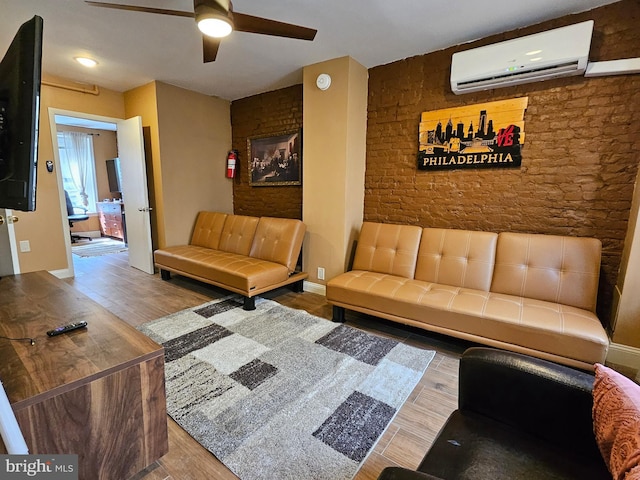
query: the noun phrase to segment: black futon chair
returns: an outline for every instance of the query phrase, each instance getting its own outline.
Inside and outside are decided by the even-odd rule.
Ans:
[[[473,347],[464,352],[460,362],[458,408],[449,418],[416,471],[395,467],[388,467],[379,475],[378,480],[449,480],[580,479],[612,479],[598,448],[592,426],[592,391],[594,375],[528,356],[487,348]]]
[[[83,207],[76,207],[73,205],[69,195],[65,189],[65,196],[67,213],[69,225],[70,228],[73,227],[74,222],[86,221],[90,218],[86,213],[87,209]],[[71,242],[74,243],[81,239],[87,239],[91,241],[92,237],[79,235],[71,232]],[[84,210],[84,214],[76,214],[75,211],[76,208]]]

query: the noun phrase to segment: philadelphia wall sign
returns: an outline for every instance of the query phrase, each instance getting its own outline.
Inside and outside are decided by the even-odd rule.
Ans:
[[[478,168],[519,168],[521,164],[521,149],[524,143],[524,116],[528,103],[528,97],[466,106],[422,113],[419,129],[419,148],[417,166],[419,170],[444,170]]]

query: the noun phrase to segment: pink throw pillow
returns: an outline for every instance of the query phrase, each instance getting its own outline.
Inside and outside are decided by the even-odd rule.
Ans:
[[[630,471],[627,474],[624,478],[626,480],[640,480],[640,465],[635,467]]]
[[[640,479],[640,386],[621,374],[601,364],[595,364],[595,380],[593,390],[593,420],[595,437],[604,460],[614,480],[625,480]]]

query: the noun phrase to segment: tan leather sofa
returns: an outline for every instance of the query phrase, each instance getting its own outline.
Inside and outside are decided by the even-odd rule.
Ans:
[[[154,252],[154,260],[164,280],[168,280],[171,272],[192,278],[241,294],[245,296],[244,306],[245,310],[255,309],[255,296],[280,287],[293,284],[298,291],[302,291],[302,282],[308,275],[304,272],[296,271],[296,266],[306,228],[301,220],[267,217],[256,217],[226,214],[217,212],[199,212],[189,244],[163,248]]]
[[[601,257],[601,243],[598,239],[535,234],[483,232],[364,222],[355,252],[352,270],[331,279],[326,286],[326,298],[334,307],[334,321],[344,321],[344,309],[349,309],[475,342],[522,353],[580,368],[592,369],[595,362],[604,363],[609,344],[607,333],[595,313]]]

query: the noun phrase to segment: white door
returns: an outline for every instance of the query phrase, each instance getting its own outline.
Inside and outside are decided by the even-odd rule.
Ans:
[[[125,221],[130,265],[150,274],[154,274],[154,267],[152,249],[150,213],[149,203],[141,117],[137,116],[130,119],[117,122],[117,131],[118,151],[122,176],[122,196],[124,204]]]
[[[0,208],[0,277],[10,275],[19,274],[20,272],[17,252],[13,222],[13,214],[12,210]]]

